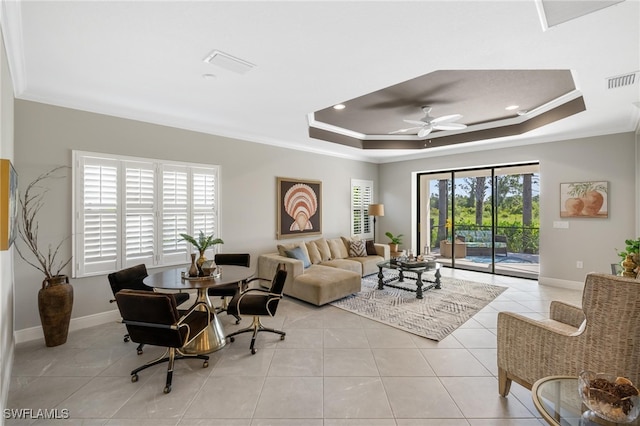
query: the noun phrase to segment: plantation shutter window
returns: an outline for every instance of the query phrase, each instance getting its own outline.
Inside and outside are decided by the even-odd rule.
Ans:
[[[75,263],[73,278],[108,273],[142,263],[148,268],[186,264],[192,247],[181,238],[180,233],[197,234],[199,230],[218,237],[218,167],[214,166],[73,151],[74,179],[73,207],[74,211],[73,225],[74,233],[72,252]]]
[[[352,227],[351,232],[352,236],[357,236],[363,239],[368,239],[373,237],[373,230],[371,220],[368,214],[368,206],[373,203],[373,181],[352,179],[351,184],[351,221]]]
[[[125,205],[126,215],[124,232],[126,267],[134,266],[141,263],[152,265],[154,261],[154,250],[156,231],[155,208],[155,175],[154,164],[149,162],[123,162],[125,179]]]
[[[118,217],[117,213],[118,205],[117,191],[118,181],[118,166],[116,161],[97,158],[85,158],[79,167],[81,176],[84,183],[81,195],[81,208],[79,218],[83,226],[80,230],[78,249],[84,261],[82,273],[98,272],[115,268],[117,259],[118,229]]]
[[[188,243],[181,238],[180,233],[189,233],[189,210],[188,183],[188,167],[172,165],[164,165],[162,171],[163,180],[162,189],[162,253],[164,262],[175,262],[186,261],[189,250]]]

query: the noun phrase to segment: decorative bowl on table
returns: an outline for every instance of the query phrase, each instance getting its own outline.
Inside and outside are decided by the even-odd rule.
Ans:
[[[640,398],[638,390],[631,381],[626,378],[604,373],[596,373],[589,371],[584,371],[580,373],[578,383],[578,390],[584,404],[597,416],[603,419],[616,423],[629,423],[635,420],[640,413]]]
[[[216,270],[217,266],[213,260],[208,260],[204,262],[203,261],[201,268],[204,276],[208,277],[214,275],[214,271]]]

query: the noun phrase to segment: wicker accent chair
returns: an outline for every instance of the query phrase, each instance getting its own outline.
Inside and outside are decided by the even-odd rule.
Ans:
[[[530,390],[534,382],[541,378],[553,375],[569,375],[577,377],[582,370],[611,373],[629,378],[636,386],[640,381],[640,280],[598,273],[589,273],[586,277],[582,298],[582,308],[552,300],[550,307],[550,319],[538,321],[511,312],[499,312],[497,327],[497,355],[499,390],[501,396],[508,396],[512,380]]]

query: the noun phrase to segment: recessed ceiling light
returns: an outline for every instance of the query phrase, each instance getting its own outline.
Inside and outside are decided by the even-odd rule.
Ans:
[[[505,108],[505,110],[510,111],[515,110],[519,108],[519,105],[510,105]]]
[[[336,110],[341,110],[346,108],[347,107],[343,104],[338,104],[333,106],[333,108]]]

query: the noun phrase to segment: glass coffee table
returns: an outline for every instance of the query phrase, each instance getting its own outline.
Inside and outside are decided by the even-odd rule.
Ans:
[[[417,299],[423,299],[423,290],[427,290],[432,288],[441,289],[441,283],[440,264],[432,260],[416,262],[404,262],[389,260],[377,263],[379,269],[378,278],[378,289],[382,290],[385,286],[415,292]],[[385,269],[398,271],[398,277],[385,278],[383,272]],[[416,288],[395,284],[398,283],[404,283],[405,278],[416,281]],[[422,277],[424,272],[435,270],[434,279],[430,280]]]
[[[600,425],[611,426],[620,424],[610,422],[593,415],[583,403],[578,391],[578,378],[573,376],[550,376],[539,380],[532,386],[532,396],[535,407],[549,425],[560,426],[579,426]],[[640,425],[640,419],[636,419],[635,422],[625,424],[635,426]]]

